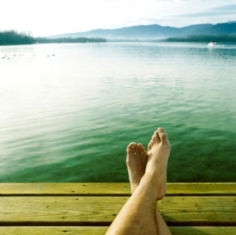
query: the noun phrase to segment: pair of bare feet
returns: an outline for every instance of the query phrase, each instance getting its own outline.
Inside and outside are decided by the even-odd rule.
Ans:
[[[133,193],[136,189],[141,181],[144,174],[150,174],[152,179],[152,184],[155,189],[153,193],[155,198],[160,201],[165,195],[166,191],[167,166],[170,151],[170,144],[167,135],[166,131],[162,128],[158,128],[154,133],[148,145],[148,150],[147,153],[143,145],[134,143],[129,144],[127,148],[127,155],[126,162],[128,170],[129,178],[131,186],[131,192]]]
[[[170,152],[170,144],[166,133],[164,129],[158,128],[154,133],[148,146],[148,150],[147,153],[145,149],[141,144],[131,143],[127,148],[127,159],[126,159],[132,195],[125,204],[120,211],[109,228],[106,234],[109,235],[128,235],[140,235],[147,234],[172,235],[160,213],[156,208],[156,201],[162,199],[165,195],[166,189],[167,165]]]

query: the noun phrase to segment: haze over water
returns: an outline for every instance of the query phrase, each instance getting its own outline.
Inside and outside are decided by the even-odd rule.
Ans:
[[[0,47],[0,182],[63,182],[72,181],[95,182],[109,182],[129,181],[125,164],[126,148],[130,142],[143,143],[146,147],[155,129],[160,126],[167,130],[172,147],[168,170],[169,181],[214,181],[236,181],[236,107],[235,103],[236,91],[236,45],[225,45],[209,48],[205,44],[187,43],[102,43],[98,44],[56,44]]]

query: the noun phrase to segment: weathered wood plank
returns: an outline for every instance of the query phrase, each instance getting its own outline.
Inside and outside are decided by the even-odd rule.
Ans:
[[[0,227],[0,234],[3,235],[33,235],[31,234],[38,235],[43,235],[47,234],[54,235],[104,235],[108,227],[66,227],[62,226],[64,227]],[[187,227],[170,227],[172,234],[173,235],[227,235],[225,234],[231,235],[236,234],[236,227],[208,227],[202,226],[204,227],[191,227],[185,226]]]
[[[167,186],[167,194],[170,195],[236,195],[236,183],[168,183]]]
[[[236,223],[236,196],[200,196],[202,197],[196,196],[168,196],[161,201],[157,203],[160,211],[163,215],[164,219],[169,222],[178,223],[176,222],[182,223],[197,222],[228,223]]]
[[[7,222],[35,222],[39,223],[46,222],[81,222],[79,223],[88,222],[111,222],[127,200],[127,197],[63,197],[0,197],[0,223]]]
[[[130,183],[0,183],[0,195],[47,195],[45,196],[52,195],[125,195],[130,196]]]
[[[170,227],[170,229],[172,233],[172,235],[227,235],[225,234],[230,235],[236,234],[236,227],[220,227],[210,226],[212,227],[200,226],[191,227],[185,226],[187,227]]]
[[[38,197],[0,197],[0,223],[19,223],[23,222],[30,223],[56,223],[60,224],[72,222],[80,224],[85,223],[108,223],[112,222],[121,208],[128,199],[128,197],[59,197]],[[201,225],[207,225],[207,223],[226,223],[236,225],[236,196],[201,196],[203,197],[189,196],[184,197],[180,196],[168,196],[158,203],[158,207],[164,218],[169,223],[175,224],[188,223],[201,223]]]
[[[3,235],[104,235],[108,228],[109,227],[73,227],[69,226],[65,227],[61,227],[0,227],[0,234]]]
[[[129,183],[0,183],[0,195],[59,195],[117,195],[115,196],[124,195],[130,196],[130,187]],[[167,195],[236,195],[236,183],[167,183]]]

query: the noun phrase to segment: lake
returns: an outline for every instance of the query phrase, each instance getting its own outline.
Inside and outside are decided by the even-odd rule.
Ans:
[[[146,147],[151,136],[157,127],[161,126],[167,130],[172,147],[168,170],[168,182],[236,182],[236,53],[236,45],[228,44],[208,48],[206,44],[196,43],[158,43],[144,42],[122,43],[107,42],[109,43],[61,44],[42,44],[19,46],[0,46],[0,182],[126,182],[128,178],[125,162],[127,144],[131,142],[143,143]]]

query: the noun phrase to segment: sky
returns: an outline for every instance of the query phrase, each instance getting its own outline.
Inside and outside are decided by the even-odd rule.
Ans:
[[[231,21],[236,21],[236,0],[146,0],[0,0],[0,31],[11,30],[28,33],[35,37],[48,36],[66,33],[84,32],[95,29],[110,29],[140,25],[158,24],[164,26],[181,27],[194,24],[211,23],[213,24]]]

